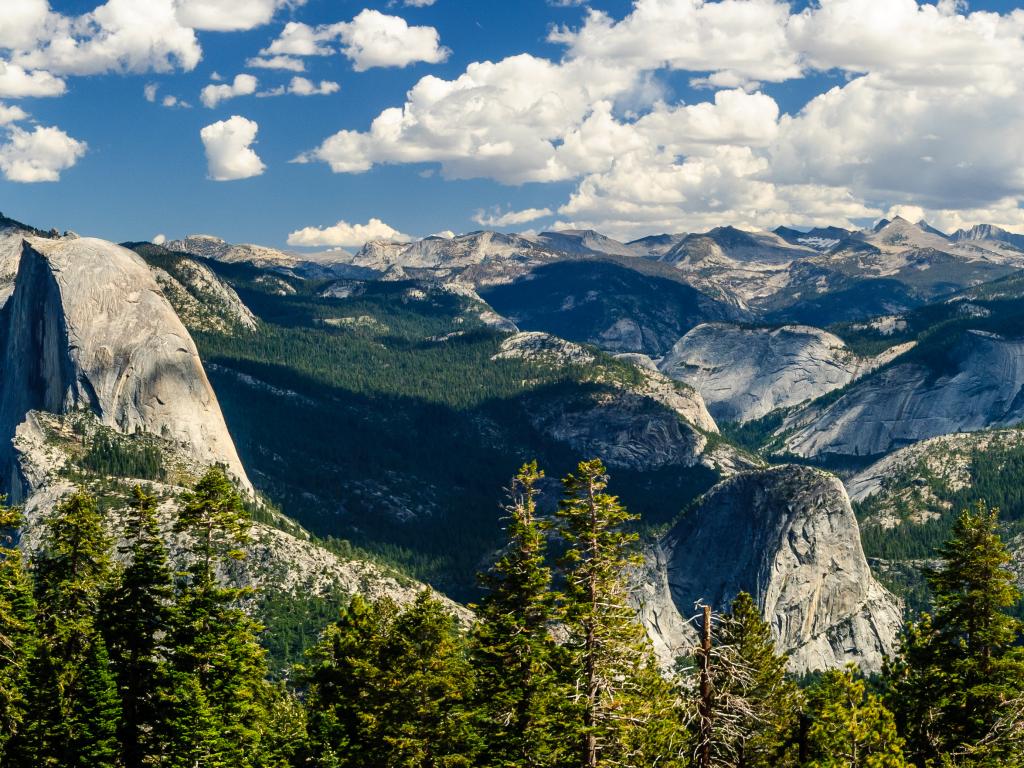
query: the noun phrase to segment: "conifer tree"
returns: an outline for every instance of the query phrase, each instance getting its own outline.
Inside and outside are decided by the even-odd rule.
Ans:
[[[537,519],[537,483],[544,477],[534,461],[523,465],[510,487],[510,504],[506,507],[508,542],[500,558],[480,580],[487,592],[476,608],[477,620],[472,637],[472,655],[477,680],[476,691],[477,705],[487,764],[495,768],[527,765],[540,767],[560,764],[566,754],[566,725],[571,716],[564,706],[567,696],[559,679],[560,651],[550,632],[555,608],[551,572],[546,563],[546,534]]]
[[[306,713],[301,701],[283,684],[273,685],[266,703],[267,712],[260,741],[260,752],[255,763],[258,768],[288,768],[301,765],[310,765]]]
[[[683,751],[682,744],[672,743],[678,734],[673,722],[674,700],[671,689],[658,671],[649,640],[628,602],[627,572],[639,562],[627,549],[638,537],[622,528],[637,517],[628,513],[615,496],[606,493],[608,479],[600,460],[580,462],[576,472],[563,479],[564,497],[559,507],[560,532],[568,547],[560,562],[565,583],[564,617],[567,639],[569,685],[580,714],[578,765],[587,768],[606,765],[672,765],[674,757]]]
[[[158,764],[167,768],[231,768],[233,755],[230,749],[225,748],[220,730],[221,722],[213,710],[203,689],[198,673],[175,670],[169,670],[170,684],[162,694],[160,704],[163,714],[158,735],[163,748]]]
[[[910,756],[921,764],[960,756],[962,764],[984,764],[1024,753],[1024,714],[1020,707],[1024,692],[1024,654],[1019,645],[1024,625],[1007,612],[1019,602],[1021,595],[1007,566],[1011,558],[998,532],[998,511],[979,504],[974,510],[963,512],[954,526],[950,540],[939,550],[940,566],[926,575],[934,598],[934,616],[926,615],[906,628],[898,658],[886,667],[891,703],[908,738]]]
[[[706,758],[708,765],[742,768],[772,768],[793,764],[792,737],[796,730],[801,701],[797,687],[786,676],[786,658],[776,652],[774,640],[753,599],[749,594],[742,592],[732,602],[729,612],[720,617],[714,629],[713,643],[708,658],[707,700],[699,707],[689,706],[690,710],[708,718],[707,728],[697,730],[698,742],[702,732],[708,740]],[[688,687],[699,695],[699,684]],[[693,673],[699,676],[701,667],[698,663]],[[695,753],[704,745],[697,743]],[[698,650],[698,662],[703,651]]]
[[[382,646],[379,667],[384,672],[383,691],[388,692],[385,718],[391,725],[383,735],[388,751],[386,765],[396,768],[418,768],[423,765],[441,768],[462,768],[472,765],[479,743],[472,725],[473,671],[469,661],[468,645],[454,615],[427,590],[423,590],[412,604],[397,616],[394,631]]]
[[[418,768],[429,765],[438,768],[461,768],[472,765],[479,746],[472,725],[473,678],[465,642],[454,618],[445,607],[424,590],[412,605],[399,612],[389,599],[371,603],[355,596],[338,621],[326,630],[320,643],[309,653],[310,663],[303,669],[302,680],[308,687],[306,701],[312,763],[320,768]]]
[[[20,734],[23,724],[26,703],[27,667],[32,654],[35,640],[35,604],[32,593],[32,585],[20,550],[17,546],[14,537],[22,519],[18,510],[4,506],[0,498],[0,764],[3,764],[7,743]]]
[[[202,766],[228,765],[245,768],[254,764],[264,726],[269,689],[265,652],[258,643],[259,624],[249,617],[238,605],[247,591],[220,585],[216,572],[233,559],[241,559],[251,524],[240,496],[222,470],[210,469],[185,498],[173,530],[191,535],[191,562],[181,586],[171,647],[172,697],[167,710],[173,712],[180,731],[174,734],[180,752],[198,755]]]
[[[156,500],[136,486],[124,522],[124,544],[120,550],[127,561],[103,605],[104,636],[112,659],[123,709],[123,716],[119,735],[124,766],[134,768],[151,763],[160,750],[161,703],[168,681],[165,644],[172,629],[173,607],[173,581],[166,548],[161,537],[156,511]]]
[[[116,735],[120,718],[120,705],[106,647],[96,621],[101,600],[110,572],[110,546],[95,499],[81,490],[60,504],[47,524],[41,549],[34,560],[39,639],[29,667],[30,691],[25,738],[14,761],[15,765],[104,767],[117,765],[118,749]]]
[[[805,768],[909,768],[903,754],[903,740],[898,734],[894,717],[877,695],[867,692],[864,681],[858,678],[853,665],[844,670],[827,671],[808,693],[807,716],[811,719],[808,734],[810,760],[805,764]]]
[[[356,594],[336,621],[325,630],[319,643],[307,653],[308,661],[300,670],[300,681],[307,690],[305,699],[312,763],[320,768],[338,768],[351,765],[383,765],[383,744],[378,732],[385,727],[386,696],[381,679],[382,673],[379,667],[382,645],[393,631],[398,609],[394,602],[385,598],[371,603]]]

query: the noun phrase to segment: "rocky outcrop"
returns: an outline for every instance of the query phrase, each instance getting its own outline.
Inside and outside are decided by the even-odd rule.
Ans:
[[[854,384],[835,402],[823,406],[813,406],[790,417],[784,427],[784,449],[794,454],[807,457],[829,454],[875,456],[920,440],[951,433],[973,431],[994,426],[1009,426],[1024,420],[1024,341],[1006,338],[985,331],[973,330],[964,333],[945,358],[945,364],[938,368],[924,362],[897,362]]]
[[[700,392],[715,420],[745,422],[759,418],[779,408],[786,408],[811,400],[849,383],[868,367],[867,362],[850,352],[840,338],[819,329],[806,326],[786,326],[774,328],[754,328],[718,323],[708,323],[696,327],[681,338],[660,362],[659,369],[673,379],[687,383]]]
[[[841,481],[826,473],[808,467],[784,466],[742,473],[715,486],[661,541],[648,558],[648,570],[637,578],[636,600],[640,614],[664,659],[691,649],[697,631],[687,620],[694,616],[697,604],[708,604],[717,610],[725,609],[740,591],[751,593],[772,630],[778,649],[788,653],[793,672],[835,668],[851,662],[870,672],[880,670],[883,655],[893,652],[902,617],[902,604],[873,578],[862,550],[857,523]]]
[[[700,461],[708,441],[705,433],[718,433],[718,428],[697,392],[690,387],[672,381],[658,372],[640,366],[626,371],[592,349],[545,333],[526,332],[509,336],[492,360],[520,359],[554,368],[575,368],[582,385],[526,395],[526,415],[535,428],[554,439],[568,444],[580,455],[601,457],[611,466],[645,471],[668,466],[692,466]]]
[[[952,500],[976,484],[975,462],[980,459],[998,471],[1012,471],[1024,450],[1024,429],[1018,427],[946,435],[922,441],[892,453],[846,480],[846,486],[852,500],[861,503],[862,525],[892,529],[904,524],[919,525],[957,511]]]
[[[57,239],[27,238],[13,292],[0,317],[0,347],[4,363],[0,392],[0,463],[6,488],[17,499],[22,490],[10,444],[15,431],[31,409],[59,414],[88,409],[105,425],[127,434],[146,432],[175,441],[204,464],[221,463],[248,488],[248,482],[192,339],[162,292],[145,262],[134,252],[104,241],[88,238],[66,237]]]
[[[205,264],[189,257],[170,258],[162,267],[154,264],[150,266],[158,283],[179,317],[189,328],[224,333],[256,330],[258,320],[240,298],[235,290],[218,276]]]
[[[564,230],[542,232],[536,237],[537,241],[554,250],[576,255],[604,255],[635,256],[647,252],[642,246],[638,247],[615,240],[593,230],[581,230],[568,229]]]
[[[671,466],[689,467],[698,463],[707,443],[707,438],[669,410],[647,397],[629,391],[576,388],[556,398],[545,396],[527,396],[525,414],[535,428],[553,439],[568,444],[578,456],[600,457],[611,467],[642,471],[655,470]]]

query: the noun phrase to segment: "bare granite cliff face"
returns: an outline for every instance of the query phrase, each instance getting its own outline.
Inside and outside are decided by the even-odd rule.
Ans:
[[[851,352],[839,337],[817,328],[797,325],[777,327],[753,328],[723,323],[706,323],[696,327],[683,336],[660,362],[659,369],[673,379],[687,383],[701,393],[715,420],[744,422],[760,418],[779,408],[787,408],[816,398],[846,385],[886,360],[860,357]]]
[[[944,370],[913,361],[899,362],[857,382],[837,400],[822,407],[813,406],[791,416],[783,427],[786,432],[784,448],[793,454],[809,457],[827,454],[870,456],[879,455],[926,438],[996,426],[1011,426],[1024,420],[1024,340],[1006,338],[989,332],[973,330],[967,332],[950,353]]]
[[[795,671],[835,668],[851,662],[868,671],[878,671],[884,654],[893,652],[902,617],[902,604],[873,578],[863,553],[857,522],[843,485],[836,477],[812,468],[791,465],[744,472],[718,484],[649,552],[646,572],[638,576],[635,602],[662,658],[668,660],[692,647],[697,631],[688,621],[700,602],[724,610],[740,590],[751,593],[771,627],[779,650],[790,653],[790,668]]]
[[[0,476],[15,499],[23,491],[11,447],[14,431],[32,409],[61,414],[83,409],[95,413],[103,424],[123,433],[147,432],[177,442],[202,463],[223,463],[246,488],[249,484],[192,339],[164,295],[145,262],[132,251],[101,240],[71,236],[56,239],[26,238],[13,291],[0,316],[0,345],[3,363],[0,374]]]

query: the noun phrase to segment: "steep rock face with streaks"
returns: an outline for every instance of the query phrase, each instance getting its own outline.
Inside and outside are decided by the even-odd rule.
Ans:
[[[10,440],[31,409],[60,414],[80,410],[90,410],[107,426],[126,434],[143,431],[176,441],[204,463],[222,463],[246,488],[249,484],[193,341],[143,260],[134,252],[101,240],[69,236],[51,239],[32,237],[25,240],[13,291],[0,316],[0,347],[4,361],[0,386],[0,457],[6,489],[15,499],[22,493]]]
[[[623,362],[618,365],[601,364],[596,353],[587,347],[541,332],[523,332],[509,337],[503,342],[495,360],[517,358],[555,367],[588,367],[592,370],[591,387],[576,387],[556,397],[527,396],[526,416],[536,428],[553,439],[569,445],[581,455],[601,455],[610,466],[643,471],[672,466],[691,467],[703,460],[708,434],[719,431],[698,393],[688,386],[674,382],[656,371]]]
[[[784,427],[784,449],[796,455],[808,457],[830,454],[853,456],[876,456],[926,438],[999,426],[1008,426],[1024,421],[1024,341],[980,330],[968,330],[957,341],[939,368],[925,360],[898,361],[855,383],[835,401],[824,405],[813,405],[789,417]]]
[[[879,671],[884,655],[893,652],[902,618],[902,604],[873,578],[862,550],[857,522],[843,485],[837,478],[815,469],[789,465],[740,473],[714,487],[649,553],[647,570],[638,577],[637,608],[664,659],[684,652],[694,642],[696,629],[687,622],[700,602],[724,610],[740,591],[751,593],[771,627],[778,649],[790,653],[790,668],[795,671],[835,668],[851,662],[868,671]]]
[[[755,328],[719,323],[708,323],[696,327],[681,338],[660,362],[659,369],[671,378],[687,383],[700,392],[715,420],[744,422],[759,418],[779,408],[787,408],[816,398],[849,383],[870,365],[850,351],[842,340],[830,333],[807,326],[788,326],[769,328]]]

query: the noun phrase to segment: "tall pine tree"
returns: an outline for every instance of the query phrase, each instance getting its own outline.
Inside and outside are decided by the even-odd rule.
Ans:
[[[4,754],[8,742],[19,735],[24,723],[28,663],[35,645],[35,604],[32,593],[32,585],[20,550],[16,544],[15,538],[21,519],[18,510],[4,506],[0,498],[0,765],[4,764]]]
[[[608,765],[671,765],[684,748],[673,722],[674,697],[670,687],[659,673],[649,641],[628,601],[628,574],[640,562],[628,549],[638,538],[623,527],[636,519],[606,490],[608,480],[604,466],[598,459],[579,463],[577,472],[563,479],[564,493],[558,512],[559,530],[568,547],[560,561],[565,584],[563,620],[567,633],[569,685],[580,714],[577,764],[585,768]]]
[[[885,670],[890,683],[889,699],[908,738],[911,757],[922,764],[960,756],[964,764],[988,764],[1024,754],[1024,724],[1019,704],[1024,696],[1024,653],[1019,645],[1024,625],[1009,613],[1022,597],[1007,566],[1011,558],[999,534],[998,511],[980,504],[973,510],[962,513],[954,526],[950,540],[939,550],[940,566],[926,575],[934,598],[934,616],[924,616],[905,630],[899,656]]]
[[[17,765],[106,768],[117,764],[119,750],[116,737],[120,719],[120,705],[107,650],[96,620],[111,568],[110,546],[95,499],[81,490],[62,502],[47,522],[41,549],[34,560],[39,639],[29,667],[30,689],[25,741],[19,741],[19,753],[12,762]]]
[[[808,693],[807,715],[811,723],[807,734],[809,761],[804,764],[805,768],[910,768],[903,755],[903,740],[898,734],[894,716],[875,694],[867,692],[865,684],[852,666],[844,670],[827,671]]]
[[[382,674],[379,665],[381,647],[393,631],[398,608],[394,602],[386,598],[370,603],[357,594],[341,612],[339,619],[325,629],[318,644],[308,651],[306,664],[299,668],[299,681],[306,689],[305,699],[312,764],[320,768],[340,768],[351,765],[383,765],[384,744],[379,731],[385,726],[386,696],[381,680]]]
[[[162,699],[167,695],[168,673],[165,663],[168,650],[165,645],[172,629],[173,607],[173,581],[166,548],[162,539],[158,521],[156,500],[137,486],[133,490],[133,499],[124,517],[124,543],[120,550],[126,561],[104,603],[102,613],[104,634],[115,672],[123,709],[123,716],[119,733],[123,763],[128,768],[135,768],[152,763],[161,752]]]
[[[320,768],[422,768],[464,768],[472,765],[479,746],[472,724],[473,677],[465,641],[454,618],[445,607],[424,590],[413,604],[401,611],[387,598],[372,604],[356,596],[334,624],[326,630],[319,644],[309,652],[309,664],[303,669],[302,680],[308,688],[306,700],[312,764]]]
[[[239,607],[247,591],[222,585],[218,580],[218,571],[224,571],[231,560],[243,559],[251,523],[240,496],[222,469],[215,468],[208,471],[185,497],[173,530],[189,535],[191,563],[180,586],[177,615],[171,639],[171,690],[164,704],[175,722],[165,741],[171,753],[172,765],[182,765],[180,754],[195,756],[201,765],[246,768],[255,764],[266,727],[266,708],[272,692],[267,679],[266,654],[257,641],[260,626]]]
[[[477,707],[488,766],[504,768],[526,765],[541,767],[561,764],[566,754],[567,697],[560,680],[561,651],[550,633],[555,610],[551,571],[546,564],[546,542],[544,530],[537,518],[537,483],[544,477],[534,461],[523,466],[513,480],[507,510],[507,544],[499,559],[480,581],[487,592],[476,608],[477,619],[472,638],[472,654],[477,680]]]

